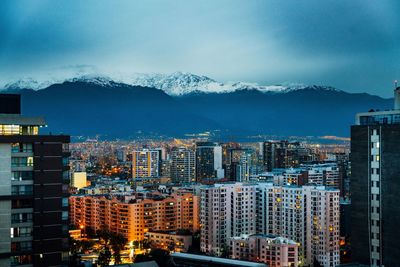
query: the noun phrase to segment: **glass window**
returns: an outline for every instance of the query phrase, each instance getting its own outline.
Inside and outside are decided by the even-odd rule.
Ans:
[[[32,264],[33,263],[32,259],[32,255],[19,255],[17,256],[11,256],[10,258],[11,266],[22,265]]]
[[[20,133],[20,134],[25,135],[38,135],[39,127],[37,126],[21,126]]]
[[[19,135],[20,133],[20,126],[18,125],[0,125],[0,135]]]
[[[31,222],[32,222],[32,213],[16,213],[11,215],[11,222],[14,223]]]
[[[68,220],[68,211],[62,211],[62,220]]]
[[[27,237],[32,236],[32,228],[30,227],[13,227],[15,228],[11,228],[11,238],[20,237]]]
[[[65,152],[69,152],[69,144],[67,143],[63,143],[62,146],[62,151]]]
[[[62,198],[62,206],[64,207],[68,207],[68,198]]]
[[[34,151],[33,150],[33,145],[30,143],[13,143],[12,146],[12,152],[15,153],[22,152],[26,153]]]
[[[29,195],[33,194],[33,185],[14,185],[11,187],[12,195]]]
[[[27,180],[33,180],[33,172],[29,171],[15,171],[13,172],[12,173],[12,180],[18,180],[16,181]]]
[[[63,179],[65,180],[69,180],[70,178],[70,172],[68,171],[63,171]]]
[[[12,157],[12,159],[11,163],[12,167],[20,167],[33,166],[33,157]]]
[[[33,207],[33,203],[32,199],[14,199],[16,200],[12,200],[12,209],[27,208],[31,208]]]
[[[32,242],[30,241],[24,241],[22,242],[12,242],[11,245],[11,250],[12,252],[27,251],[32,250]]]
[[[69,158],[68,157],[64,157],[63,160],[63,166],[68,166],[69,164]]]

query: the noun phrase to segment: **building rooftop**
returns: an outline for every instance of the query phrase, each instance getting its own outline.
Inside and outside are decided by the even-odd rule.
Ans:
[[[268,234],[256,234],[252,235],[243,235],[235,237],[233,237],[230,239],[236,240],[247,239],[251,237],[257,237],[261,238],[268,239],[272,242],[276,244],[286,244],[297,245],[297,242],[293,241],[293,240],[276,235]]]
[[[224,258],[215,257],[199,255],[184,253],[172,253],[171,255],[173,259],[177,258],[180,259],[192,261],[194,260],[198,262],[201,262],[209,264],[207,265],[220,266],[238,266],[257,267],[267,267],[267,265],[263,263],[260,263],[245,261],[228,259]]]
[[[22,116],[19,114],[0,114],[0,125],[12,125],[31,126],[44,126],[46,125],[45,121],[43,117],[28,117]]]
[[[356,120],[355,125],[381,125],[400,124],[400,87],[397,87],[394,91],[394,109],[390,110],[381,111],[377,110],[371,110],[368,112],[364,112],[356,114]]]

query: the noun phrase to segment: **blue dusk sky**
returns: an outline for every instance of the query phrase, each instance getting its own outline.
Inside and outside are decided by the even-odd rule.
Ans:
[[[27,77],[44,79],[48,76],[75,73],[91,73],[128,75],[132,73],[169,73],[180,71],[208,76],[219,81],[239,81],[254,82],[265,85],[289,82],[309,84],[330,85],[349,92],[366,92],[386,97],[392,96],[393,81],[400,78],[400,1],[371,0],[302,0],[271,1],[267,0],[158,1],[110,0],[67,0],[29,1],[2,0],[0,4],[0,84]]]

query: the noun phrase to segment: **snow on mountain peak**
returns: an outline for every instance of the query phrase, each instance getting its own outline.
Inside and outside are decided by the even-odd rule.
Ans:
[[[288,86],[279,85],[265,86],[261,86],[255,83],[237,82],[230,82],[224,83],[218,82],[206,76],[201,76],[184,72],[176,72],[169,75],[161,74],[135,74],[127,83],[133,85],[137,85],[157,88],[166,92],[167,94],[175,96],[180,96],[196,92],[211,93],[226,93],[244,89],[251,90],[258,90],[262,92],[284,92],[288,90]]]
[[[36,80],[32,78],[23,78],[14,82],[6,83],[4,86],[5,89],[15,90],[18,89],[30,89],[37,90],[45,88],[55,83],[57,83],[56,81],[48,80],[44,81]]]
[[[103,75],[83,75],[79,77],[66,80],[66,81],[71,82],[80,82],[89,83],[97,85],[106,87],[109,86],[115,86],[120,85],[120,84],[110,77]]]
[[[194,74],[183,72],[176,72],[169,75],[163,74],[135,74],[130,80],[126,81],[129,84],[134,85],[138,85],[148,87],[153,87],[164,91],[170,95],[182,95],[190,93],[196,91],[209,91],[210,84],[218,83],[217,82],[205,76],[194,75]]]
[[[256,83],[242,82],[230,82],[222,83],[205,76],[197,75],[186,72],[176,72],[171,74],[144,73],[137,73],[133,75],[123,76],[114,75],[113,77],[104,75],[87,74],[72,78],[56,79],[44,81],[35,80],[31,78],[23,79],[13,83],[9,83],[4,86],[5,89],[32,89],[36,90],[45,88],[53,84],[65,82],[82,82],[95,84],[100,86],[111,87],[121,86],[124,84],[136,86],[150,87],[159,89],[172,96],[181,96],[197,92],[208,93],[227,93],[242,90],[257,90],[264,93],[285,93],[305,89],[332,91],[341,91],[332,87],[300,84],[260,85]]]

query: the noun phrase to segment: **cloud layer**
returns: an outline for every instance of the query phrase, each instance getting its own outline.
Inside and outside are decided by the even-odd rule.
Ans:
[[[384,1],[356,0],[300,1],[289,0],[283,1],[226,1],[158,1],[154,0],[140,1],[77,1],[17,1],[7,0],[0,2],[0,76],[4,82],[25,77],[43,77],[55,75],[75,69],[78,73],[87,71],[107,73],[162,72],[186,71],[209,76],[218,80],[256,82],[260,84],[273,84],[285,82],[294,82],[331,85],[344,90],[357,92],[364,91],[384,96],[391,96],[393,79],[400,79],[400,1]]]

